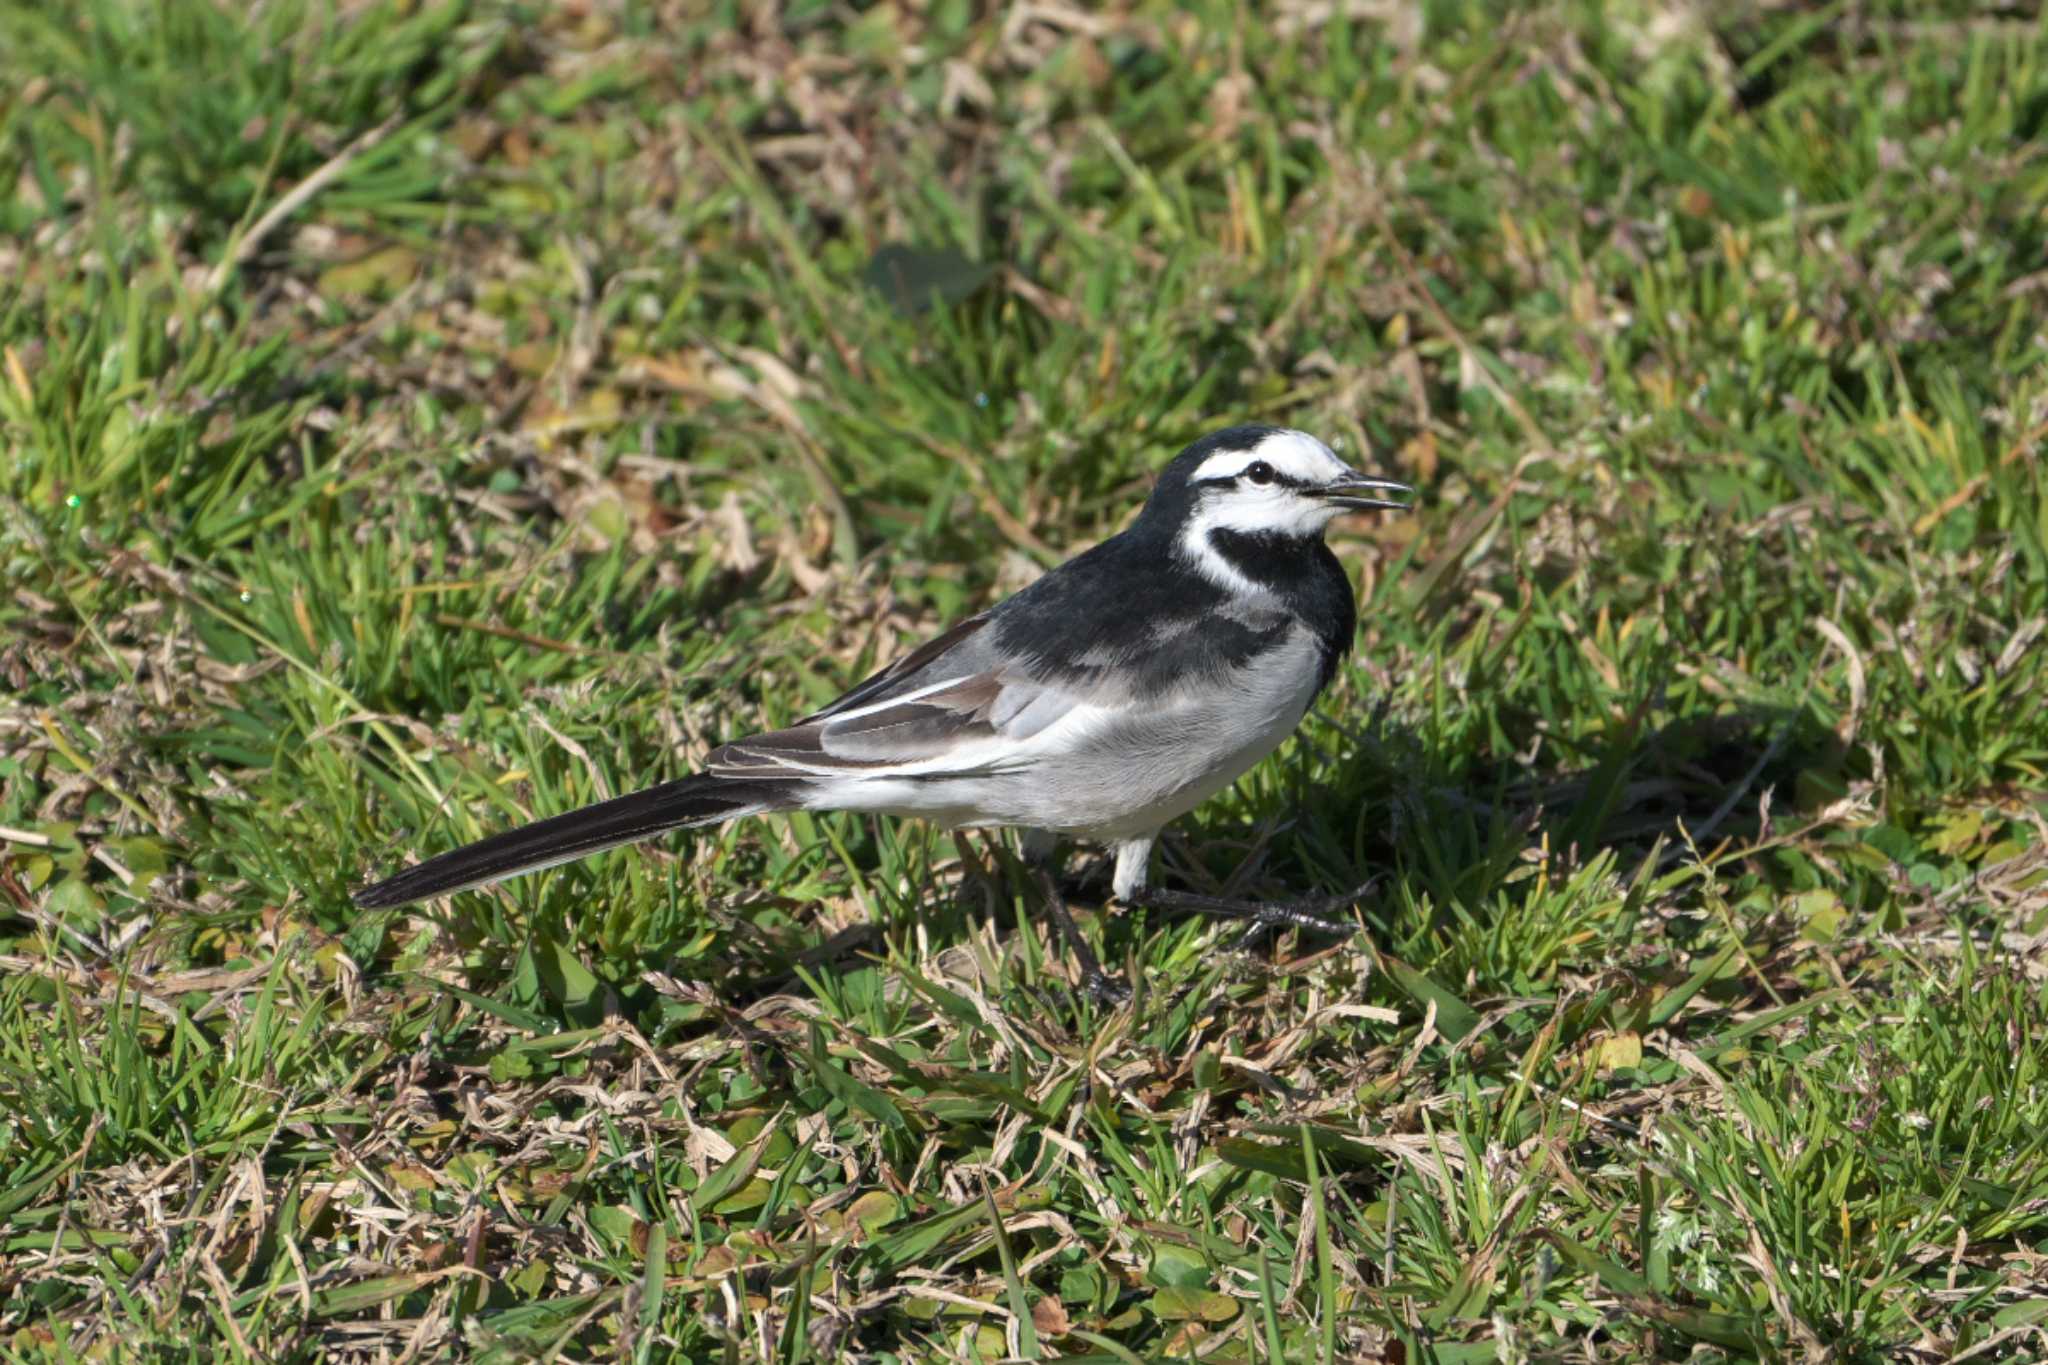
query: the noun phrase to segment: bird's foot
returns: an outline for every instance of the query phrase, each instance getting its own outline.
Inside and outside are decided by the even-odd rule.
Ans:
[[[1099,1006],[1112,1009],[1120,1007],[1130,1002],[1134,993],[1130,983],[1123,978],[1106,973],[1097,965],[1091,973],[1083,963],[1081,987]]]
[[[1154,909],[1173,914],[1203,914],[1242,921],[1250,926],[1235,946],[1240,950],[1250,948],[1267,932],[1288,928],[1347,938],[1359,931],[1354,924],[1327,918],[1330,913],[1353,905],[1374,889],[1375,878],[1346,893],[1284,902],[1253,902],[1186,892],[1144,888],[1127,900],[1133,908]]]

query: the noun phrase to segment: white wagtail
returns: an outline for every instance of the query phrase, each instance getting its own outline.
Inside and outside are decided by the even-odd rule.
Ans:
[[[990,609],[962,621],[795,725],[719,746],[697,774],[527,825],[434,857],[354,894],[360,907],[390,907],[455,892],[679,829],[794,808],[919,815],[945,826],[1022,826],[1027,856],[1092,995],[1119,999],[1126,988],[1106,975],[1074,924],[1051,873],[1050,854],[1060,834],[1101,841],[1114,851],[1113,895],[1125,904],[1228,914],[1266,924],[1350,932],[1301,905],[1258,906],[1146,889],[1150,851],[1164,826],[1228,785],[1281,743],[1334,674],[1355,633],[1355,599],[1347,576],[1322,539],[1327,524],[1348,509],[1403,508],[1408,486],[1356,472],[1320,441],[1299,431],[1250,424],[1212,433],[1169,463],[1133,524]]]

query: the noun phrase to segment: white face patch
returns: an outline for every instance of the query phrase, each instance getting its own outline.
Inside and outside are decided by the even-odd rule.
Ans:
[[[1195,511],[1182,531],[1179,543],[1182,552],[1209,579],[1236,592],[1260,592],[1259,587],[1243,576],[1209,544],[1210,533],[1219,530],[1304,537],[1317,536],[1344,508],[1305,492],[1299,485],[1320,486],[1353,472],[1321,441],[1302,431],[1282,430],[1267,436],[1250,449],[1220,452],[1207,458],[1193,473],[1190,480],[1198,489]],[[1254,465],[1264,463],[1276,476],[1262,485],[1248,475]],[[1200,487],[1208,480],[1235,480],[1229,487]]]

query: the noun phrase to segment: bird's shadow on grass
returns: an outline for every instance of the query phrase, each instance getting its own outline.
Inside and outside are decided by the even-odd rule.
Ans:
[[[1256,898],[1301,897],[1373,883],[1361,905],[1376,939],[1400,953],[1452,920],[1482,921],[1515,911],[1543,882],[1526,875],[1532,859],[1567,873],[1608,849],[1625,880],[1654,860],[1662,868],[1731,840],[1747,843],[1762,833],[1759,812],[1768,808],[1776,825],[1842,795],[1859,773],[1856,756],[1808,710],[1752,704],[1731,710],[1679,715],[1654,728],[1618,726],[1615,734],[1549,758],[1547,744],[1527,763],[1511,754],[1456,756],[1434,751],[1418,732],[1378,716],[1362,727],[1336,727],[1337,742],[1300,745],[1283,787],[1258,804],[1248,824],[1242,811],[1196,812],[1169,835],[1160,872],[1167,879]]]

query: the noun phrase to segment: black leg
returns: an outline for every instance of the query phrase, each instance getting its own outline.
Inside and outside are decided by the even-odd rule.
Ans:
[[[1353,905],[1373,888],[1376,878],[1348,892],[1336,895],[1290,902],[1249,902],[1198,894],[1144,888],[1128,899],[1131,906],[1179,914],[1198,913],[1246,921],[1251,926],[1237,946],[1241,949],[1251,946],[1263,933],[1282,928],[1294,928],[1315,933],[1347,937],[1358,931],[1354,925],[1324,917],[1330,913]]]
[[[1105,973],[1091,947],[1081,933],[1058,886],[1056,874],[1046,860],[1032,859],[1030,863],[1057,926],[1075,960],[1080,973],[1082,987],[1100,1004],[1113,1006],[1123,1004],[1132,997],[1129,983]]]

